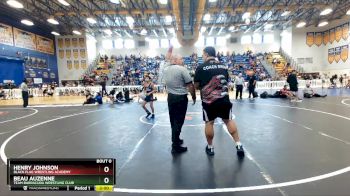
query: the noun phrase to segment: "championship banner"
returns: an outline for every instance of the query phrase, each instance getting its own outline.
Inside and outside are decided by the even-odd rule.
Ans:
[[[56,78],[56,74],[52,72],[50,74],[50,78],[53,78],[51,79]]]
[[[71,70],[73,65],[72,66],[72,61],[71,60],[67,60],[67,67],[70,71]]]
[[[318,46],[322,45],[323,39],[323,33],[321,32],[316,32],[315,35],[315,44]]]
[[[346,41],[348,39],[349,35],[349,23],[347,23],[343,25],[342,28],[343,33],[342,34],[342,38]]]
[[[43,78],[48,78],[49,77],[48,72],[43,72]]]
[[[84,49],[80,49],[80,56],[81,58],[85,58],[86,56],[86,50]]]
[[[341,47],[341,58],[343,62],[346,62],[348,58],[349,48],[349,46],[347,45],[345,45]]]
[[[75,48],[79,47],[78,46],[78,39],[76,38],[72,38],[72,46]]]
[[[338,42],[341,40],[343,31],[342,32],[342,28],[343,27],[340,26],[336,27],[335,36],[335,40]]]
[[[3,44],[12,46],[14,45],[13,38],[13,32],[12,27],[4,24],[0,23],[0,43]]]
[[[71,44],[70,38],[65,38],[65,46],[66,48],[70,48]]]
[[[327,44],[329,41],[329,31],[325,31],[324,33],[323,31],[323,44],[326,45],[327,45]]]
[[[329,32],[329,36],[330,38],[329,39],[331,44],[334,42],[335,38],[335,29],[330,29]]]
[[[86,44],[85,43],[85,38],[79,38],[79,45],[81,48],[85,48]]]
[[[60,59],[63,59],[64,57],[64,50],[59,50],[59,55]]]
[[[14,46],[22,48],[30,49],[32,50],[36,50],[36,38],[35,34],[25,31],[15,28],[13,28],[14,40]]]
[[[51,54],[54,54],[54,45],[53,40],[40,36],[36,35],[37,46],[37,50],[40,52]]]
[[[31,57],[32,61],[32,68],[37,68],[38,67],[37,63],[38,64],[37,58],[33,57]]]
[[[328,61],[331,65],[333,63],[334,59],[334,48],[330,48],[332,49],[328,49]]]
[[[86,60],[81,60],[81,65],[82,69],[86,69],[87,67]]]
[[[71,57],[71,51],[72,50],[68,49],[66,51],[66,58],[70,59]]]
[[[74,67],[75,69],[79,69],[79,60],[74,60]]]
[[[334,60],[338,63],[340,61],[341,57],[341,47],[336,47],[335,50]]]
[[[75,59],[78,59],[79,56],[78,49],[73,49],[73,55]]]
[[[58,46],[59,48],[63,48],[64,47],[63,38],[58,38]]]
[[[314,43],[314,32],[307,32],[306,37],[306,43],[310,48]]]

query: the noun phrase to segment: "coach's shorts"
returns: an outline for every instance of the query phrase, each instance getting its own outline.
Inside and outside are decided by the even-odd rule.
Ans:
[[[205,104],[207,103],[202,103],[203,109],[203,120],[206,122],[215,120],[216,118],[227,119],[232,119],[232,103],[229,101],[223,101],[221,102],[217,102],[210,105]]]

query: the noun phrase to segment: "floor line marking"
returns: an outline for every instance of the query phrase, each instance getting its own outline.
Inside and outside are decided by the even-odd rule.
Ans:
[[[350,104],[346,103],[346,101],[350,101],[350,99],[344,99],[340,102],[343,104],[347,106],[350,106]]]
[[[273,179],[269,173],[267,171],[261,164],[257,162],[250,152],[248,151],[246,147],[244,147],[246,156],[249,160],[253,162],[259,170],[259,171],[264,179],[270,184],[274,184],[275,183]],[[232,137],[229,132],[226,126],[224,125],[222,125],[222,127],[227,135],[233,140]],[[281,193],[282,196],[288,196],[288,194],[286,192],[279,188],[276,189]]]
[[[85,114],[102,111],[107,110],[105,109],[101,109],[103,110],[98,110],[85,112],[77,113],[64,116],[48,120],[38,123],[21,130],[12,135],[3,142],[0,148],[0,156],[2,160],[6,165],[7,163],[7,157],[5,151],[6,146],[10,140],[11,140],[18,135],[24,132],[40,125],[55,121],[57,120],[66,118],[80,115]]]
[[[151,132],[157,124],[154,124],[147,132],[138,142],[135,146],[132,152],[128,155],[127,159],[120,168],[117,173],[116,176],[117,177],[119,176],[121,172],[124,168],[134,157],[139,149],[141,145],[145,139]]]
[[[1,124],[17,120],[22,119],[35,115],[37,112],[38,114],[38,110],[33,108],[27,108],[33,111],[35,112],[33,113],[31,113],[31,114],[20,117],[19,117],[13,119],[2,121],[0,123]],[[13,109],[11,110],[16,109],[22,109],[23,111],[23,108],[0,108],[3,109]]]
[[[348,145],[350,145],[350,142],[343,140],[333,136],[331,136],[323,132],[317,132],[320,134],[326,137],[339,141],[344,143]]]

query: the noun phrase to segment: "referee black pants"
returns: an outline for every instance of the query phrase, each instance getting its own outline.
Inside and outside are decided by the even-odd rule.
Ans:
[[[236,98],[237,100],[239,95],[241,100],[242,98],[243,85],[236,85]]]
[[[22,91],[23,106],[23,107],[27,107],[28,105],[29,93],[26,91]]]
[[[169,115],[172,132],[172,145],[173,147],[177,147],[181,145],[180,142],[180,135],[182,127],[183,126],[187,110],[188,101],[187,94],[185,95],[177,95],[169,93],[167,98],[168,104]]]

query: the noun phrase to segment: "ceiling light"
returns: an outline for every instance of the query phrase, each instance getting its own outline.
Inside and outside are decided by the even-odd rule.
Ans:
[[[169,32],[173,34],[175,34],[175,29],[173,28],[171,28],[167,30],[169,31]]]
[[[350,15],[350,8],[346,13],[346,15]]]
[[[330,14],[333,10],[331,8],[327,8],[323,10],[320,14],[322,16]]]
[[[307,24],[304,22],[299,22],[296,26],[297,28],[301,28],[305,26]]]
[[[208,21],[209,21],[211,17],[210,14],[205,14],[203,18],[203,20]]]
[[[273,24],[266,24],[265,27],[265,29],[271,29],[273,26]]]
[[[21,20],[21,23],[26,25],[28,26],[32,26],[35,24],[31,21],[26,19],[22,19],[24,20]]]
[[[87,21],[91,24],[96,24],[98,22],[93,18],[89,17],[88,19],[87,17]]]
[[[231,34],[226,34],[228,35],[225,35],[226,40],[227,39],[231,37]]]
[[[159,0],[159,3],[164,5],[168,3],[167,0]]]
[[[67,1],[63,0],[58,0],[58,2],[66,6],[69,6],[70,5]]]
[[[229,26],[229,31],[234,31],[235,30],[235,26],[231,26],[230,28]]]
[[[218,0],[209,0],[210,3],[213,3],[217,1]]]
[[[126,17],[126,21],[129,25],[129,26],[133,24],[134,22],[134,21],[133,17],[128,16]]]
[[[57,25],[59,24],[59,22],[53,18],[51,18],[47,19],[48,22],[52,24]]]
[[[109,1],[116,4],[120,4],[120,1],[118,0],[111,0]]]
[[[58,36],[60,35],[60,34],[54,31],[52,31],[51,34]]]
[[[201,33],[204,33],[205,32],[207,28],[204,26],[202,26],[200,30]]]
[[[318,26],[318,27],[322,27],[328,25],[328,22],[327,21],[323,21],[319,23]]]
[[[73,33],[77,35],[81,35],[81,32],[77,31],[78,30],[73,30]]]
[[[108,35],[112,35],[112,31],[109,29],[105,29],[104,32],[105,33]]]
[[[248,17],[246,20],[245,18],[245,24],[248,25],[249,25],[251,21],[250,20]]]
[[[249,16],[251,15],[250,12],[245,12],[242,16],[242,18],[243,20],[251,17]]]
[[[281,14],[282,17],[286,16],[290,14],[290,11],[287,10],[285,11]]]
[[[22,9],[24,7],[23,4],[15,0],[8,0],[7,3],[8,5],[14,8]]]
[[[166,15],[168,16],[165,16],[165,22],[167,23],[171,23],[172,21],[172,17],[170,15]]]
[[[147,30],[146,29],[142,29],[140,33],[142,35],[147,35]]]

